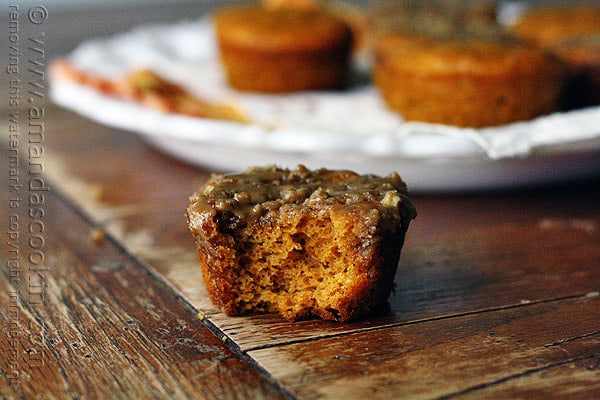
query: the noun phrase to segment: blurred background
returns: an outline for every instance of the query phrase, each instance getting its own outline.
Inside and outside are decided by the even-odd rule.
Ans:
[[[192,19],[204,12],[209,11],[220,5],[239,2],[230,0],[132,0],[128,1],[110,0],[92,0],[83,2],[76,0],[54,0],[46,2],[37,0],[13,1],[8,0],[0,11],[1,25],[6,33],[8,4],[17,4],[25,17],[29,7],[43,5],[48,11],[48,18],[44,26],[47,38],[47,49],[50,54],[65,54],[70,51],[80,42],[88,38],[110,34],[128,30],[137,25],[168,22],[184,19]],[[382,0],[351,0],[347,3],[372,5]],[[532,0],[520,2],[534,3],[538,2],[547,3],[552,1]],[[1,51],[6,53],[6,46],[2,45]],[[519,3],[519,1],[512,1],[509,3]]]
[[[18,6],[20,22],[19,31],[22,48],[28,36],[44,33],[45,59],[49,61],[56,57],[68,55],[79,43],[87,39],[106,36],[121,32],[126,32],[137,26],[159,24],[183,20],[193,20],[202,14],[229,3],[239,3],[243,1],[221,0],[132,0],[128,1],[110,0],[92,0],[83,2],[76,0],[54,0],[50,1],[36,0],[9,0],[0,6],[0,26],[2,26],[2,44],[0,48],[0,60],[8,60],[9,44],[9,12]],[[36,25],[29,23],[27,16],[29,9],[40,6],[47,10],[47,17],[42,24]],[[347,3],[371,6],[385,0],[351,0]],[[8,87],[8,74],[2,73],[0,79],[0,90],[5,94]],[[553,1],[529,0],[527,1],[511,1],[498,3],[548,3]],[[0,110],[7,110],[7,105],[2,102]],[[6,69],[6,62],[3,62],[2,70]]]

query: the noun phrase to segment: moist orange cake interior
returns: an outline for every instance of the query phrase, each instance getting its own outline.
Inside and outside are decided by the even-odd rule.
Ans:
[[[361,276],[351,254],[343,247],[352,237],[353,222],[318,212],[310,212],[309,214],[295,213],[281,215],[270,225],[254,225],[247,229],[234,232],[234,240],[244,245],[239,250],[239,273],[233,286],[242,312],[251,310],[258,311],[280,312],[283,316],[301,314],[313,308],[329,308],[335,315],[335,307],[327,307],[338,303],[357,283],[352,280],[344,280],[345,276]]]

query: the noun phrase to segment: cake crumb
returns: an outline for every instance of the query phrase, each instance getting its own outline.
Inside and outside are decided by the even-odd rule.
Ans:
[[[95,245],[100,247],[101,246],[105,243],[105,233],[102,229],[98,228],[93,228],[90,232],[90,237],[92,241]]]

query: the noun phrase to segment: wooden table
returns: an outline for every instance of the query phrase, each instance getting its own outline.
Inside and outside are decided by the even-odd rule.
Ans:
[[[289,323],[275,316],[227,317],[210,304],[203,287],[191,237],[185,225],[184,212],[188,196],[207,178],[209,171],[187,166],[152,149],[135,135],[98,125],[51,105],[47,106],[43,182],[22,175],[22,191],[1,190],[2,218],[5,229],[0,297],[2,316],[0,392],[7,398],[31,398],[39,392],[55,398],[302,398],[591,398],[600,393],[600,188],[598,181],[530,190],[482,194],[413,196],[419,215],[409,230],[388,312],[350,324],[315,321]],[[32,172],[26,158],[19,161],[22,174]],[[3,178],[9,176],[6,162],[1,164]]]
[[[275,316],[227,317],[208,301],[184,217],[188,197],[211,173],[177,161],[151,148],[135,135],[96,124],[45,103],[43,154],[31,154],[22,118],[17,182],[11,172],[10,142],[2,141],[0,212],[3,229],[0,277],[0,393],[3,399],[36,398],[227,399],[231,398],[304,399],[475,398],[598,398],[600,394],[600,180],[493,193],[412,196],[420,214],[409,229],[388,310],[370,318],[347,324],[311,320],[291,324]],[[4,127],[11,115],[3,111]]]

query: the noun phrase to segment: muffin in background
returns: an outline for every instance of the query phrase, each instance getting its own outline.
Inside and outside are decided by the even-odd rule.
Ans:
[[[397,112],[405,119],[467,127],[485,127],[529,119],[558,110],[559,96],[565,74],[564,66],[557,58],[512,36],[496,22],[496,5],[491,2],[467,2],[455,0],[426,0],[385,3],[373,12],[375,30],[373,78],[388,108]]]
[[[308,90],[326,90],[343,88],[348,78],[353,40],[353,32],[346,22],[321,7],[270,7],[263,4],[247,4],[227,7],[219,11],[215,16],[215,27],[221,60],[229,86],[242,91],[276,93],[294,92]]]
[[[517,20],[509,29],[515,35],[556,55],[565,62],[569,69],[569,77],[564,88],[561,100],[561,109],[568,109],[580,108],[600,104],[600,4],[546,4],[527,8]]]
[[[379,39],[374,74],[374,79],[388,107],[400,113],[405,119],[466,127],[481,127],[499,125],[532,118],[554,112],[558,109],[558,101],[565,75],[565,68],[559,60],[542,50],[510,40],[483,40],[468,38],[445,40],[420,38],[407,43],[406,37],[390,35]]]

